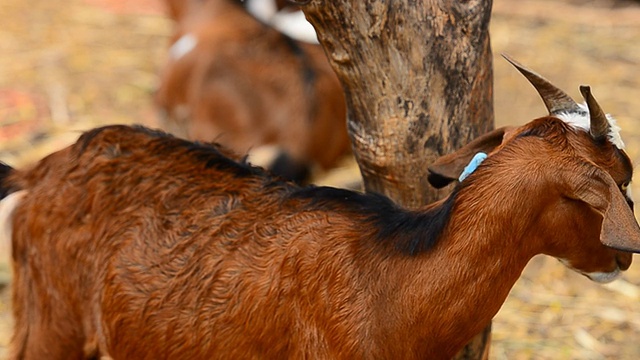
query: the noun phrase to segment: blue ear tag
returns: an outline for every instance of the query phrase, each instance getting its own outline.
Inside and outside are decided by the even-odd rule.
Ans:
[[[461,182],[477,169],[478,166],[487,158],[487,154],[482,152],[478,152],[478,153],[474,155],[474,156],[469,163],[464,169],[458,180]]]

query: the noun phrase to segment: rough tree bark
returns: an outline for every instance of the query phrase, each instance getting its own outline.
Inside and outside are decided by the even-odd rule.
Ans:
[[[356,158],[360,167],[366,190],[385,194],[404,206],[415,208],[435,200],[442,195],[427,184],[427,166],[438,156],[453,151],[477,136],[493,128],[492,60],[488,30],[492,1],[469,0],[311,0],[302,9],[317,31],[319,39],[345,89],[348,112],[348,128]],[[490,331],[490,325],[479,335],[456,357],[460,359],[481,359],[488,354]]]

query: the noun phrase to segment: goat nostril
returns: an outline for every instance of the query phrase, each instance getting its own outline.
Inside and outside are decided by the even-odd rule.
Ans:
[[[618,266],[622,271],[626,270],[630,267],[632,260],[632,254],[626,253],[621,253],[623,254],[618,254],[616,257],[616,262]]]

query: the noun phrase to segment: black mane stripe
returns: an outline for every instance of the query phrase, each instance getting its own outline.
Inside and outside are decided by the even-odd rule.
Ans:
[[[404,210],[385,196],[374,193],[363,194],[348,190],[328,187],[308,187],[297,190],[291,194],[291,198],[311,199],[309,206],[329,210],[343,209],[361,214],[377,228],[377,241],[383,244],[392,246],[404,254],[414,256],[430,250],[436,245],[437,241],[448,222],[455,200],[457,189],[442,203],[423,212]]]
[[[449,196],[443,203],[424,212],[409,212],[405,210],[401,210],[388,214],[380,213],[375,220],[381,228],[379,235],[379,240],[384,241],[393,241],[395,247],[403,253],[410,255],[418,255],[431,249],[436,245],[439,238],[448,223],[455,200],[455,193]]]

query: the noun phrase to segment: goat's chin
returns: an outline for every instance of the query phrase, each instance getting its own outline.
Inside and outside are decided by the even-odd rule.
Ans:
[[[615,280],[620,277],[622,273],[620,269],[617,267],[614,271],[610,272],[604,272],[582,273],[591,280],[598,283],[602,283],[602,284],[611,282]]]
[[[581,274],[593,281],[602,284],[611,282],[615,280],[621,276],[622,272],[618,266],[612,271],[608,272],[588,272],[582,271],[571,266],[567,260],[558,258],[559,261],[568,268]]]

